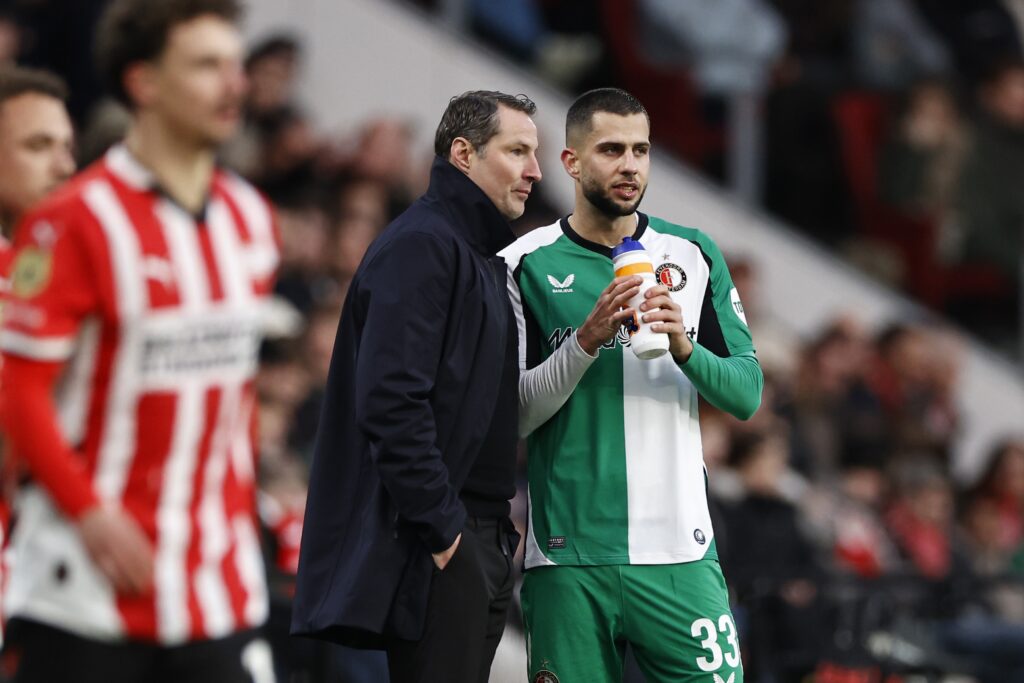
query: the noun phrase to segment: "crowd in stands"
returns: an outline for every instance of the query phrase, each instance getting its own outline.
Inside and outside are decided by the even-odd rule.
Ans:
[[[900,681],[911,673],[963,672],[985,681],[1024,680],[1024,437],[1016,434],[980,458],[988,464],[977,482],[956,481],[951,473],[952,444],[963,426],[957,402],[963,339],[955,327],[932,320],[907,320],[873,331],[839,308],[812,338],[800,338],[759,313],[756,260],[729,255],[766,378],[762,408],[745,424],[702,405],[703,439],[720,555],[734,598],[749,681],[796,681],[815,672],[817,681]],[[691,46],[703,61],[699,68],[652,57],[649,41],[663,40],[681,55],[693,30],[643,40],[643,21],[671,7],[645,0],[525,0],[467,2],[473,30],[571,90],[616,83],[633,91],[651,109],[655,143],[713,174],[721,174],[726,141],[720,97],[738,82],[761,93],[766,133],[765,206],[798,228],[1001,345],[1012,348],[1017,330],[1004,324],[1016,310],[1024,195],[1016,187],[1024,172],[1024,64],[1021,60],[1024,3],[1007,0],[759,0],[701,3],[760,23],[744,54],[716,55],[708,45]],[[388,118],[371,119],[342,139],[326,135],[311,122],[294,93],[303,45],[281,34],[254,45],[246,65],[251,86],[244,132],[225,151],[225,160],[259,186],[274,204],[283,247],[273,338],[264,345],[259,381],[260,506],[275,604],[276,651],[281,681],[380,681],[382,659],[286,638],[287,609],[301,531],[307,473],[336,327],[348,283],[372,239],[426,187],[430,150],[414,148],[407,122]],[[102,103],[77,113],[82,156],[94,160],[118,134],[119,112]],[[552,222],[562,210],[532,199],[517,232]],[[0,60],[24,53],[7,33],[18,15],[0,13]],[[495,17],[490,11],[499,6],[519,16],[519,22]],[[525,482],[513,507],[524,520]],[[571,52],[572,70],[559,60]]]
[[[1024,5],[1018,0],[723,0],[696,4],[663,0],[519,0],[501,3],[465,0],[466,24],[484,41],[534,65],[541,74],[575,92],[611,81],[637,95],[650,109],[657,142],[713,177],[730,178],[730,147],[743,137],[730,128],[735,98],[747,98],[759,113],[763,153],[752,160],[764,181],[754,201],[871,274],[900,289],[1019,360],[1021,256],[1024,215],[1015,181],[1024,162]],[[545,45],[576,46],[559,69],[552,69]],[[428,0],[409,0],[436,10],[444,3]],[[508,19],[512,16],[530,17],[526,24]]]

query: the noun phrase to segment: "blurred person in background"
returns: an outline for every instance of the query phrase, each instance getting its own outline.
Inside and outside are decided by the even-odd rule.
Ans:
[[[1024,550],[1024,440],[1017,439],[1004,442],[993,449],[985,469],[975,486],[971,495],[972,499],[990,505],[989,511],[993,513],[996,526],[995,536],[997,545],[1002,552],[1012,555]]]
[[[61,78],[48,72],[5,65],[0,67],[0,268],[3,280],[0,296],[6,293],[10,249],[9,242],[20,219],[27,210],[69,178],[75,169],[73,153],[73,127],[64,104],[68,92]]]
[[[877,355],[868,376],[869,386],[879,402],[886,422],[886,431],[890,438],[890,453],[897,457],[907,454],[930,454],[942,469],[949,470],[952,442],[959,423],[959,415],[954,396],[958,350],[941,329],[931,329],[920,325],[897,322],[884,329],[876,341]]]
[[[991,293],[956,298],[947,305],[947,312],[977,335],[1016,352],[1016,339],[1019,334],[1019,288],[1021,284],[1021,255],[1024,248],[1024,194],[1020,190],[1017,179],[1024,176],[1024,62],[1017,56],[1000,62],[990,69],[978,89],[979,110],[974,122],[971,140],[957,182],[954,207],[963,241],[954,257],[955,263],[989,271],[1004,284]]]
[[[963,235],[953,210],[956,189],[969,141],[968,129],[951,88],[941,81],[923,81],[914,85],[906,94],[892,132],[881,151],[878,172],[879,194],[882,201],[907,213],[933,219],[937,225],[935,252],[929,256],[943,263],[954,259],[962,244]]]
[[[775,675],[779,681],[797,681],[813,669],[820,651],[824,620],[818,589],[822,576],[815,549],[802,525],[800,511],[788,498],[785,492],[789,444],[784,431],[740,435],[734,443],[730,455],[730,465],[737,471],[742,488],[741,498],[724,509],[730,551],[722,558],[747,624],[743,634],[751,645],[746,652],[745,673],[752,681]]]
[[[17,682],[207,681],[261,683],[274,680],[270,649],[258,633],[267,615],[267,594],[256,519],[256,469],[251,441],[255,366],[264,324],[263,305],[272,286],[278,251],[271,211],[251,186],[216,167],[215,149],[237,129],[245,87],[235,0],[116,0],[107,7],[97,38],[99,68],[115,96],[133,111],[127,140],[25,216],[17,233],[12,293],[0,340],[4,352],[3,383],[20,389],[3,397],[2,417],[16,458],[27,466],[32,480],[20,490],[6,613],[10,620],[5,654]]]
[[[534,105],[528,98],[489,91],[470,91],[451,99],[437,129],[429,190],[386,229],[368,250],[348,289],[336,339],[313,459],[293,620],[293,633],[358,647],[387,650],[390,681],[487,681],[497,645],[503,634],[514,582],[513,555],[519,539],[508,516],[515,489],[518,375],[515,324],[504,286],[503,265],[494,255],[515,238],[508,222],[522,215],[533,184],[540,180]]]
[[[842,462],[854,452],[861,452],[874,459],[877,466],[881,467],[888,452],[887,424],[880,403],[866,382],[866,376],[874,351],[860,323],[851,317],[841,317],[829,324],[807,347],[803,353],[794,386],[792,404],[784,408],[793,428],[793,466],[814,480],[833,481]]]
[[[294,90],[301,59],[301,48],[297,40],[286,34],[276,34],[261,40],[250,51],[244,63],[248,86],[245,102],[245,116],[239,131],[222,147],[221,158],[225,164],[251,180],[256,179],[263,171],[263,159],[268,142],[268,125],[275,116],[293,105]]]
[[[977,516],[985,511],[975,508],[969,529],[975,533],[973,547],[957,530],[952,486],[948,477],[926,456],[922,458],[903,460],[893,471],[895,495],[886,514],[887,524],[912,575],[921,578],[924,592],[912,610],[915,617],[930,624],[936,647],[941,651],[964,658],[984,683],[1019,680],[1024,673],[1024,625],[1006,620],[992,600],[1001,596],[997,591],[986,590],[986,581],[975,569],[985,569],[983,558],[970,556],[969,550],[979,551],[988,541],[985,521]]]
[[[68,179],[75,170],[73,154],[73,127],[65,107],[66,87],[60,78],[48,72],[0,64],[0,322],[3,316],[3,301],[10,293],[10,271],[13,254],[10,241],[15,228],[26,211]],[[0,454],[0,549],[6,545],[10,511],[8,496],[14,483],[16,468]],[[5,580],[3,561],[0,559],[0,591]],[[4,442],[0,436],[0,450]]]
[[[299,42],[289,34],[274,34],[257,43],[250,51],[245,61],[245,70],[249,86],[245,100],[246,114],[257,119],[264,114],[273,112],[290,104],[293,100],[296,81],[301,59],[301,50]]]
[[[740,683],[743,676],[736,627],[730,610],[707,501],[697,408],[698,396],[740,419],[750,419],[760,404],[763,380],[739,297],[720,251],[707,234],[637,212],[647,187],[650,164],[650,120],[642,103],[622,89],[602,88],[582,94],[567,112],[563,168],[576,185],[573,214],[528,233],[503,252],[520,339],[520,434],[528,439],[530,519],[522,600],[529,644],[529,676],[533,680],[620,681],[627,643],[647,677],[665,680],[713,675]],[[667,284],[651,287],[638,311],[626,306],[639,291],[640,277],[614,277],[611,252],[625,237],[642,241]],[[642,362],[628,349],[626,320],[635,314],[669,337],[669,354]]]

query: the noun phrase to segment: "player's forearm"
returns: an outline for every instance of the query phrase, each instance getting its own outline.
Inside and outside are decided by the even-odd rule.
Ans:
[[[57,413],[52,397],[52,388],[61,368],[57,364],[36,362],[14,357],[5,357],[2,380],[4,387],[17,387],[17,392],[4,391],[0,406],[0,418],[13,450],[14,457],[24,462],[35,480],[39,482],[66,515],[75,519],[99,502],[81,459],[73,452],[60,431]]]
[[[574,334],[540,365],[521,372],[519,384],[519,437],[524,438],[552,417],[566,402],[591,364],[596,360],[596,356],[589,355],[582,347]]]
[[[759,363],[753,354],[744,354],[721,358],[695,342],[693,352],[688,361],[680,366],[702,396],[714,406],[742,420],[752,417],[760,405],[764,379]]]

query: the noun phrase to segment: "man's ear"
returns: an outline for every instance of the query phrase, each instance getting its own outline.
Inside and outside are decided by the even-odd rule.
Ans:
[[[465,137],[457,137],[452,142],[449,155],[449,161],[460,170],[465,173],[469,172],[475,152],[471,143]]]
[[[156,76],[152,64],[141,61],[128,66],[123,73],[123,86],[131,101],[144,106],[152,101],[157,89]]]
[[[571,148],[565,148],[561,153],[561,160],[564,168],[570,177],[571,177],[575,180],[579,180],[580,173],[579,166],[579,159],[575,150]]]

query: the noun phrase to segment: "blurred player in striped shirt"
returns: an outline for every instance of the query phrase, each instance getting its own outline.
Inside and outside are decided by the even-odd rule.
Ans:
[[[268,610],[255,514],[255,465],[252,447],[253,381],[262,330],[262,304],[270,291],[279,251],[269,206],[247,183],[215,166],[215,149],[236,130],[245,88],[237,0],[113,0],[96,35],[100,69],[114,95],[132,110],[127,139],[24,217],[17,230],[9,300],[0,337],[5,387],[0,413],[15,457],[26,464],[32,480],[19,491],[5,609],[9,623],[6,657],[17,681],[204,681],[272,681],[269,649],[257,634]]]
[[[14,226],[26,211],[68,179],[75,170],[75,162],[72,154],[73,128],[65,105],[67,90],[62,80],[49,72],[7,65],[0,68],[0,320],[2,320],[3,301],[9,290],[9,272],[13,251],[10,241]],[[0,547],[6,546],[10,509],[7,494],[8,484],[15,478],[10,475],[11,465],[2,461],[3,444],[0,436]],[[0,560],[0,596],[4,583],[3,566]]]

